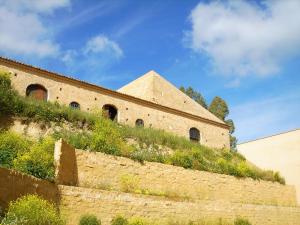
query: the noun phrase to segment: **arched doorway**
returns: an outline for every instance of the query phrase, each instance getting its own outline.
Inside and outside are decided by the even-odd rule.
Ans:
[[[194,128],[190,128],[189,133],[189,137],[191,141],[199,142],[200,140],[200,132],[197,128],[193,127]]]
[[[73,109],[80,109],[80,104],[74,101],[70,103],[69,106]]]
[[[144,127],[144,121],[141,119],[137,119],[135,123],[136,127]]]
[[[113,121],[117,120],[117,116],[118,112],[117,108],[114,106],[109,104],[105,104],[102,108],[103,114],[103,116],[112,120]]]
[[[47,89],[41,85],[37,84],[33,84],[29,85],[26,89],[26,96],[33,98],[37,100],[40,100],[47,101],[48,96]]]

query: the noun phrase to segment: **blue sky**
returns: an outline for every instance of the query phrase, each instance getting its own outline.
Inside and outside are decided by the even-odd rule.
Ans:
[[[94,1],[90,0],[55,0],[51,1],[41,0],[0,0],[0,51],[1,55],[113,89],[117,89],[148,71],[153,69],[177,86],[191,86],[202,93],[209,103],[214,96],[220,96],[226,100],[230,108],[229,118],[233,119],[236,125],[236,135],[240,142],[300,127],[300,13],[300,1],[296,0],[274,1],[270,0],[262,1],[235,1],[167,0],[163,1],[129,0]]]

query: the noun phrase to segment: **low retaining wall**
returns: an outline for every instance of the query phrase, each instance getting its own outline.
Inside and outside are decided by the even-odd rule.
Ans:
[[[8,205],[10,201],[13,201],[22,196],[28,194],[36,194],[42,197],[47,200],[52,202],[58,205],[59,201],[59,196],[58,189],[56,185],[47,181],[36,178],[13,170],[9,170],[4,168],[0,168],[0,204],[1,208],[5,209]]]
[[[176,201],[167,199],[163,197],[157,197],[103,190],[63,186],[59,186],[61,194],[61,212],[67,220],[67,225],[71,225],[78,224],[81,215],[88,213],[93,214],[102,220],[102,225],[109,225],[112,218],[117,215],[125,215],[126,217],[137,216],[148,218],[162,224],[170,219],[177,221],[184,222],[193,221],[201,219],[213,219],[222,218],[232,222],[238,215],[248,219],[252,225],[300,225],[300,208],[294,207],[287,207],[249,204],[235,203],[231,203],[227,201],[216,201],[202,200],[193,202],[189,201]]]
[[[145,162],[143,165],[127,158],[111,156],[101,153],[93,153],[76,149],[76,153],[78,172],[78,185],[82,187],[100,188],[116,190],[122,190],[124,176],[127,180],[126,182],[131,179],[135,186],[134,188],[137,192],[142,190],[154,193],[169,195],[177,195],[186,198],[208,200],[223,200],[233,202],[259,204],[292,206],[296,205],[296,196],[295,187],[276,183],[264,181],[256,181],[250,178],[238,178],[231,176],[200,171],[186,169],[179,167],[157,163]]]

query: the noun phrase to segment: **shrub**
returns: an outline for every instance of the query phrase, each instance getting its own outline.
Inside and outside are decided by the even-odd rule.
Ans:
[[[147,148],[142,147],[136,148],[132,149],[134,150],[127,156],[134,160],[138,161],[142,163],[145,161],[164,163],[166,162],[166,160],[167,154],[163,154],[163,153],[161,150],[157,149],[151,145]]]
[[[2,222],[3,225],[12,225],[10,224],[19,225],[61,225],[65,224],[63,220],[59,216],[58,212],[52,204],[45,200],[35,195],[28,195],[24,196],[9,204],[8,212]]]
[[[120,179],[121,190],[125,192],[135,192],[139,187],[139,181],[140,181],[138,177],[136,176],[131,175],[127,174],[125,174],[121,176]]]
[[[87,214],[82,216],[81,216],[79,225],[101,225],[101,221],[97,219],[97,217],[93,215]]]
[[[170,160],[169,158],[171,164],[177,166],[181,166],[185,168],[192,168],[193,164],[193,159],[191,154],[187,151],[186,152],[177,150],[171,155]]]
[[[0,166],[7,168],[12,168],[13,164],[13,160],[17,157],[18,154],[28,151],[30,144],[31,143],[22,136],[12,132],[0,132]]]
[[[247,219],[241,218],[239,218],[239,217],[234,220],[234,225],[251,225],[251,224]]]
[[[59,140],[61,138],[66,141],[67,141],[67,143],[71,145],[75,148],[85,150],[91,149],[90,145],[91,139],[92,138],[90,133],[84,131],[82,132],[75,132],[67,130],[63,130],[61,131],[55,131],[52,136],[55,140]]]
[[[285,184],[285,179],[282,177],[281,176],[279,172],[275,172],[274,175],[274,177],[275,181],[276,181],[282,184]]]
[[[99,119],[96,123],[93,130],[91,142],[91,150],[96,151],[100,151],[109,154],[116,155],[120,155],[122,147],[124,147],[126,143],[124,143],[120,132],[116,124],[113,122],[107,119]]]
[[[129,225],[155,225],[155,223],[149,221],[143,218],[137,217],[132,217],[134,218],[130,218],[129,221]]]
[[[31,149],[27,152],[18,156],[13,162],[13,167],[18,170],[25,173],[32,175],[38,178],[44,179],[53,180],[55,171],[54,170],[54,139],[48,137],[33,145]]]
[[[120,216],[117,216],[114,218],[113,219],[111,222],[111,225],[129,225],[128,220],[125,218],[119,215]]]
[[[12,89],[11,84],[10,76],[9,72],[0,70],[0,112],[0,116],[3,115],[11,114],[14,110],[16,104],[15,104],[18,98],[18,96],[14,90]]]

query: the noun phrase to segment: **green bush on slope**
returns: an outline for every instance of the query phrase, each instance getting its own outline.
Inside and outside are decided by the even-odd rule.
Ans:
[[[32,146],[29,151],[25,152],[25,153],[18,156],[13,162],[13,168],[25,173],[35,176],[35,177],[49,180],[53,180],[55,171],[54,170],[54,144],[55,142],[53,138],[48,137],[40,141]]]
[[[54,177],[54,144],[55,140],[50,137],[42,139],[37,142],[30,140],[21,135],[16,134],[8,131],[3,131],[5,132],[0,132],[0,167],[3,167],[20,171],[39,178],[46,179],[52,181]]]
[[[52,204],[45,200],[35,195],[28,195],[20,198],[13,202],[10,202],[9,206],[8,211],[2,221],[2,225],[12,225],[10,224],[19,225],[64,225],[64,221],[60,217],[58,212]]]
[[[29,149],[31,143],[25,138],[21,135],[16,134],[11,132],[0,132],[0,166],[3,167],[8,168],[12,168],[13,164],[13,160],[19,155],[25,152]]]
[[[81,216],[80,220],[79,225],[101,225],[101,221],[97,219],[98,218],[94,215],[90,214],[86,214],[86,215]]]

